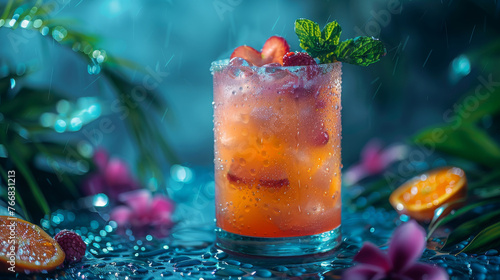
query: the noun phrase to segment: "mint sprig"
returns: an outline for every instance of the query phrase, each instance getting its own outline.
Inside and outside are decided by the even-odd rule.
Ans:
[[[358,65],[367,66],[378,61],[386,54],[386,50],[381,41],[372,37],[362,36],[340,42],[341,28],[339,24],[335,21],[328,23],[321,31],[318,24],[308,19],[299,19],[295,21],[295,31],[300,41],[300,47],[302,48],[314,58],[318,58],[321,63],[330,63],[338,61]]]

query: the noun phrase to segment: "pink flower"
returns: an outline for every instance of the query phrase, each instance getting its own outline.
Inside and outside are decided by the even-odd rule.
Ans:
[[[362,248],[356,255],[353,260],[359,263],[359,264],[346,270],[343,275],[343,279],[364,280],[387,279],[422,279],[435,280],[448,279],[446,272],[440,267],[416,262],[423,252],[425,245],[425,230],[421,227],[413,219],[397,228],[394,232],[388,250],[388,255],[384,254],[377,246],[369,242],[365,242]]]
[[[92,195],[100,193],[106,193],[112,200],[116,200],[121,193],[134,190],[139,188],[139,184],[134,179],[126,163],[119,159],[113,158],[109,160],[108,155],[104,150],[99,150],[95,152],[93,159],[97,167],[97,172],[89,176],[82,184],[82,190],[85,195]]]
[[[173,202],[164,196],[158,194],[153,197],[150,191],[143,189],[125,193],[124,193],[119,196],[119,200],[127,205],[118,206],[113,209],[110,215],[111,219],[117,222],[118,226],[123,227],[130,227],[136,232],[149,232],[150,229],[154,229],[153,233],[161,236],[166,234],[173,224],[171,217],[174,207]]]
[[[403,145],[399,144],[392,145],[384,149],[383,150],[380,141],[376,139],[372,139],[366,144],[361,153],[361,158],[360,162],[350,167],[345,173],[343,179],[347,184],[352,185],[369,176],[378,174],[382,172],[391,164],[396,161],[403,159],[407,153],[407,147]]]

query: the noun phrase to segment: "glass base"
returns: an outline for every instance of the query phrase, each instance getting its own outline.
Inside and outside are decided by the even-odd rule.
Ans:
[[[294,237],[276,238],[253,237],[240,235],[228,232],[218,228],[216,230],[216,241],[215,245],[223,250],[227,250],[237,254],[271,257],[283,257],[300,256],[324,253],[336,248],[340,244],[341,238],[341,226],[330,231],[315,235]]]

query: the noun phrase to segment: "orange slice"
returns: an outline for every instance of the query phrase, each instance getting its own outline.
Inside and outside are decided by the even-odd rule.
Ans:
[[[455,167],[445,167],[432,170],[415,177],[406,182],[393,192],[389,199],[390,203],[399,213],[407,215],[419,221],[428,221],[433,218],[435,210],[442,205],[465,197],[467,192],[467,181],[465,173],[462,169]]]
[[[41,272],[53,270],[64,262],[65,258],[65,254],[57,242],[38,226],[18,218],[14,220],[9,220],[13,217],[5,216],[0,216],[0,272],[12,272],[12,270],[19,272]]]

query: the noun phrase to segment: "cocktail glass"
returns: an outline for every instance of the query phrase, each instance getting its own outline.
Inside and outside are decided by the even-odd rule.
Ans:
[[[226,60],[213,62],[211,68],[214,80],[214,126],[216,202],[217,247],[242,254],[266,256],[297,256],[326,252],[336,247],[340,242],[341,204],[341,63],[286,67],[280,66],[259,67],[251,66],[242,59],[236,58],[230,61]]]

